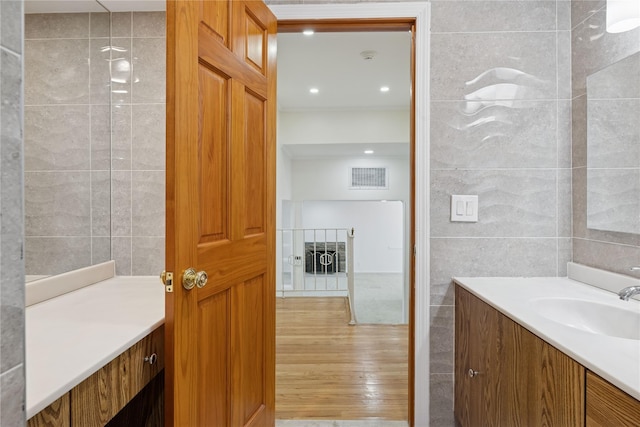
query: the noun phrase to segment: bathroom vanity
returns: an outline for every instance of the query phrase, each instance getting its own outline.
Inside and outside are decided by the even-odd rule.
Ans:
[[[613,310],[613,322],[623,322],[626,314],[632,322],[640,312],[640,301],[620,301],[616,294],[565,278],[456,278],[455,353],[455,416],[461,426],[504,425],[543,426],[638,426],[640,419],[640,336],[636,336],[638,324],[609,331],[606,327],[582,328],[579,320],[569,319],[576,310],[587,319],[600,316],[608,310]],[[557,313],[554,304],[559,306]]]
[[[30,305],[26,308],[26,363],[27,383],[26,410],[29,427],[42,426],[76,426],[89,427],[109,425],[145,425],[126,417],[133,416],[161,419],[163,399],[164,335],[164,290],[157,277],[112,277],[84,286],[66,288],[70,283],[79,282],[73,273],[60,283],[42,287],[47,293],[51,287],[61,289],[67,292]],[[136,405],[135,410],[125,411],[130,402]],[[28,304],[32,298],[27,290]],[[123,420],[114,419],[117,413]]]

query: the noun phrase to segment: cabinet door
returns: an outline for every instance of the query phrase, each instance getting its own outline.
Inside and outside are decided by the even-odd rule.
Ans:
[[[637,427],[640,423],[640,402],[595,374],[587,372],[587,398],[586,427],[606,427],[610,426],[631,427]]]
[[[584,402],[585,368],[576,362],[504,315],[500,314],[503,329],[500,362],[501,383],[497,397],[500,401],[496,425],[523,426],[584,426]]]
[[[502,326],[499,321],[499,313],[486,304],[478,303],[478,299],[462,288],[456,286],[455,337],[455,415],[462,426],[494,426],[499,403],[497,399],[500,374],[500,338]]]
[[[474,409],[471,401],[472,391],[471,378],[467,374],[470,364],[471,328],[470,315],[470,294],[458,286],[455,286],[455,354],[454,361],[455,365],[454,398],[454,410],[455,416],[460,425],[465,426],[471,425]]]
[[[455,385],[455,415],[462,427],[490,426],[560,426],[567,427],[584,425],[584,392],[585,368],[462,288],[456,286]]]

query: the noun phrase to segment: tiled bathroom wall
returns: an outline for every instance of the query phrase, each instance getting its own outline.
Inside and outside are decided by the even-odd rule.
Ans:
[[[566,263],[571,260],[571,146],[570,1],[436,1],[432,2],[431,43],[431,355],[431,426],[453,426],[453,350],[454,316],[452,276],[553,276],[566,274]],[[475,223],[454,223],[449,220],[450,197],[453,193],[479,195],[479,221]]]
[[[112,182],[111,218],[112,254],[119,275],[157,275],[164,269],[165,196],[165,12],[128,12],[124,13],[112,13]]]
[[[0,93],[2,101],[0,108],[0,425],[8,427],[20,427],[25,425],[24,315],[24,294],[23,221],[22,159],[23,155],[22,142],[22,108],[23,18],[22,1],[4,0],[0,2]]]
[[[43,14],[30,14],[25,16],[25,105],[24,109],[25,127],[25,233],[26,273],[32,275],[47,275],[61,273],[110,259],[109,199],[110,185],[110,145],[109,122],[110,115],[109,70],[109,13]]]
[[[25,96],[25,189],[27,274],[55,274],[114,258],[118,275],[157,275],[164,267],[165,61],[165,12],[135,13],[116,13],[33,14],[26,16]]]
[[[573,137],[573,258],[575,262],[625,274],[634,275],[628,267],[640,265],[640,234],[596,230],[587,227],[587,92],[587,76],[629,56],[640,51],[640,28],[626,32],[613,34],[605,32],[606,12],[606,4],[605,0],[589,1],[574,0],[572,6],[572,43]],[[626,78],[639,80],[640,76],[627,76]],[[634,164],[638,167],[638,158]],[[640,271],[636,275],[640,278]]]

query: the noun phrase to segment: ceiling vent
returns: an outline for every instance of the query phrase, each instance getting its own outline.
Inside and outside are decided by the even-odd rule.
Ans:
[[[388,178],[387,168],[381,167],[352,167],[350,177],[350,189],[387,189],[388,187],[387,176]]]

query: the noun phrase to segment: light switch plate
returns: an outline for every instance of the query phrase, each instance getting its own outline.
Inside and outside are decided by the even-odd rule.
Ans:
[[[478,195],[451,195],[451,222],[478,222]]]

